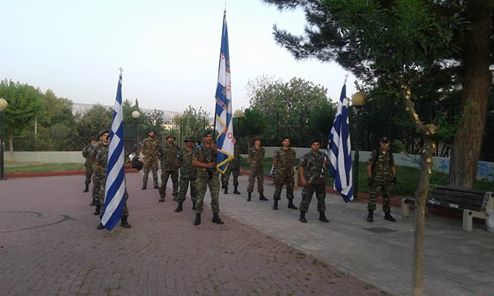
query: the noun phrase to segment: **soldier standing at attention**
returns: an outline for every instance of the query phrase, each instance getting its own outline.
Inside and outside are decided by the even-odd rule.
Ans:
[[[180,147],[174,143],[175,137],[169,134],[165,139],[165,143],[160,152],[161,176],[161,181],[162,183],[159,192],[160,197],[159,202],[165,202],[166,191],[168,179],[170,177],[172,182],[173,188],[173,192],[172,194],[175,200],[178,198],[178,186],[179,188],[178,180],[179,166],[180,168],[179,159]]]
[[[237,144],[237,138],[233,136],[234,152],[234,158],[230,161],[228,163],[226,171],[224,173],[221,178],[222,182],[222,187],[224,190],[224,194],[228,194],[228,184],[231,173],[233,176],[234,194],[241,194],[238,190],[238,179],[240,171],[240,157],[239,148]]]
[[[251,201],[251,196],[254,188],[254,184],[257,177],[258,184],[259,200],[268,201],[268,199],[264,196],[263,191],[264,172],[263,171],[263,162],[265,153],[265,149],[261,145],[261,141],[260,137],[254,137],[254,146],[249,149],[248,154],[248,162],[250,165],[250,170],[249,181],[247,189],[248,195],[247,201]]]
[[[178,204],[174,212],[180,212],[184,209],[182,205],[185,200],[185,197],[190,183],[190,194],[193,206],[192,209],[195,210],[195,208],[197,193],[195,182],[196,178],[196,169],[192,165],[192,159],[194,151],[194,147],[195,143],[192,137],[186,137],[184,143],[185,141],[185,147],[181,151],[179,156],[180,168],[180,180],[178,197],[176,200]]]
[[[326,182],[327,160],[326,155],[319,151],[320,147],[320,140],[313,140],[311,143],[311,151],[305,154],[299,169],[299,184],[303,187],[302,196],[302,200],[300,206],[300,216],[299,221],[303,223],[307,223],[305,215],[309,208],[314,192],[315,192],[318,203],[317,205],[319,214],[319,221],[326,223],[330,221],[325,217],[326,204],[325,206],[326,188]]]
[[[380,140],[380,147],[378,150],[374,150],[369,158],[367,167],[369,191],[368,213],[367,222],[374,222],[373,213],[376,208],[376,198],[378,193],[382,190],[383,200],[383,210],[385,214],[384,219],[392,222],[396,221],[390,212],[390,202],[389,193],[393,185],[396,185],[396,168],[394,162],[392,153],[390,151],[390,140],[386,137],[382,137]]]
[[[219,176],[219,172],[216,167],[217,151],[216,145],[213,142],[213,136],[211,131],[206,131],[204,135],[202,144],[195,150],[193,155],[192,164],[197,170],[196,189],[197,187],[196,216],[193,224],[197,225],[201,224],[201,215],[203,208],[204,197],[208,187],[211,195],[211,209],[213,213],[212,222],[218,224],[225,224],[219,217],[219,193],[220,187]]]
[[[298,208],[293,204],[294,176],[294,167],[296,159],[296,154],[294,150],[290,147],[290,138],[285,136],[282,140],[282,146],[279,150],[275,152],[273,159],[273,164],[275,168],[276,172],[274,179],[275,186],[274,199],[273,210],[278,210],[278,202],[280,198],[283,185],[286,185],[286,190],[287,198],[289,203],[287,208],[294,209]]]
[[[155,190],[159,188],[158,183],[158,178],[157,174],[158,166],[158,161],[160,145],[159,141],[156,138],[156,133],[153,129],[148,132],[148,137],[142,141],[140,148],[140,152],[144,155],[143,166],[143,172],[144,174],[143,179],[142,190],[146,190],[147,186],[148,177],[150,170],[152,173],[154,186]],[[136,154],[139,155],[139,153]]]
[[[98,138],[96,137],[91,139],[90,143],[83,148],[82,153],[83,157],[86,159],[84,164],[85,168],[85,187],[83,191],[84,192],[88,192],[89,190],[89,184],[91,183],[91,179],[93,174],[93,167],[95,160],[96,153],[95,146],[96,146],[98,142]]]
[[[107,131],[106,138],[104,138],[101,146],[97,153],[96,160],[96,167],[102,171],[103,179],[101,184],[102,184],[99,196],[99,203],[97,207],[98,214],[102,219],[105,208],[104,203],[107,172],[107,166],[109,149],[110,139]],[[128,210],[126,202],[128,198],[128,194],[125,188],[124,199],[124,206],[122,211],[121,222],[121,227],[126,228],[131,228],[131,226],[127,220],[128,214]],[[97,228],[99,230],[105,228],[100,222]]]
[[[93,147],[94,162],[93,165],[93,173],[92,182],[93,180],[92,199],[91,206],[97,206],[99,203],[99,196],[102,184],[104,180],[104,176],[102,176],[102,171],[97,168],[96,161],[96,156],[99,149],[103,146],[103,142],[107,137],[109,133],[108,130],[100,132],[97,143]],[[97,215],[99,214],[99,209],[96,209],[94,214]]]

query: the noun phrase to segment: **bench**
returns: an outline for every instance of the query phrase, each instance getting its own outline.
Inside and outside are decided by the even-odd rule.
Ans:
[[[474,217],[486,220],[487,217],[486,212],[488,210],[492,211],[494,208],[494,193],[468,189],[456,188],[444,186],[437,186],[430,191],[429,198],[426,204],[430,207],[437,208],[448,208],[458,210],[463,212],[463,231],[472,232],[472,222]],[[403,216],[410,216],[410,205],[415,203],[414,197],[401,198],[401,208]]]

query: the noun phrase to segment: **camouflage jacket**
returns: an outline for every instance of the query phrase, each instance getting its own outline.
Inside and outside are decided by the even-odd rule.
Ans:
[[[394,161],[390,153],[384,153],[379,150],[376,150],[371,153],[367,164],[372,167],[372,176],[375,182],[382,183],[391,183],[393,178],[393,173],[392,168],[395,166]]]
[[[296,159],[296,155],[295,151],[291,148],[286,149],[288,150],[283,150],[283,147],[276,151],[272,159],[276,161],[276,174],[283,175],[293,175],[293,168],[295,165]]]
[[[98,146],[95,163],[95,171],[106,176],[107,163],[108,161],[109,145],[100,144]]]
[[[217,158],[217,151],[215,147],[207,147],[203,144],[202,144],[194,150],[193,159],[198,161],[204,163],[216,162]],[[208,176],[210,174],[214,175],[218,175],[219,171],[215,168],[206,169],[204,168],[196,168],[197,172],[197,176],[200,177]]]
[[[144,139],[141,144],[140,151],[144,156],[144,161],[157,161],[159,156],[160,147],[160,143],[159,142],[156,138],[152,138],[148,137],[148,138]]]
[[[174,171],[179,169],[179,160],[180,148],[178,145],[174,144],[165,143],[162,147],[160,154],[161,169],[165,171]]]
[[[194,178],[196,177],[196,170],[192,165],[192,160],[194,152],[194,149],[189,150],[186,146],[180,152],[179,157],[179,161],[181,165],[180,168],[180,175],[181,177]]]
[[[97,150],[96,149],[97,146],[92,144],[88,144],[83,148],[82,153],[83,157],[86,159],[85,164],[85,166],[91,166],[94,164],[96,157]]]
[[[325,165],[326,155],[320,151],[314,152],[315,151],[310,151],[303,156],[301,166],[304,170],[304,177],[307,183],[312,184],[325,184],[326,170],[327,170]]]
[[[263,161],[265,154],[265,149],[261,146],[259,150],[254,146],[253,146],[249,149],[248,154],[248,161],[250,164],[251,170],[257,170],[262,169],[263,165]]]

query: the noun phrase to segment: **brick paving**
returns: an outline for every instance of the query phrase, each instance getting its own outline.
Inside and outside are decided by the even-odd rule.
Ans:
[[[168,195],[165,203],[158,203],[158,191],[151,189],[140,191],[140,174],[128,174],[127,179],[130,198],[129,202],[131,230],[123,229],[117,226],[114,231],[96,230],[98,219],[92,215],[93,208],[89,207],[90,193],[83,193],[83,176],[57,176],[0,181],[0,295],[386,295],[383,291],[361,281],[330,266],[222,213],[223,225],[211,224],[211,212],[208,207],[203,214],[203,223],[196,227],[192,225],[194,215],[188,200],[183,213],[174,213],[175,204]]]

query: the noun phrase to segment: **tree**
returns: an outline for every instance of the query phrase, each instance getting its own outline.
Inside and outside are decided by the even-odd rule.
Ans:
[[[412,96],[425,81],[434,79],[432,72],[455,72],[454,79],[462,84],[462,114],[455,141],[450,184],[471,188],[475,176],[482,135],[485,123],[485,113],[489,84],[489,39],[492,35],[492,16],[494,8],[494,1],[485,0],[431,1],[417,1],[403,0],[391,1],[325,0],[264,0],[277,5],[281,9],[299,7],[304,8],[308,23],[304,36],[296,36],[275,27],[275,39],[297,58],[314,57],[324,61],[334,60],[360,78],[366,86],[388,91],[390,98],[402,100],[416,130],[423,138],[421,175],[416,194],[417,204],[417,220],[415,240],[415,295],[421,295],[423,291],[422,265],[423,261],[423,235],[425,220],[425,204],[428,194],[432,165],[433,137],[438,128],[431,122],[425,123],[417,111]]]
[[[286,83],[271,77],[260,77],[255,80],[248,83],[248,94],[251,106],[262,113],[271,115],[265,117],[265,123],[269,128],[264,130],[263,137],[265,143],[269,143],[278,145],[281,137],[288,136],[291,138],[294,145],[301,145],[308,144],[314,133],[309,122],[310,114],[321,108],[328,106],[328,99],[326,95],[327,90],[323,87],[319,85],[315,85],[311,82],[298,78],[293,78]]]
[[[5,79],[0,82],[0,96],[7,100],[8,103],[8,107],[5,111],[5,122],[9,144],[9,148],[11,156],[13,159],[14,135],[20,135],[25,132],[27,127],[34,122],[34,115],[41,110],[41,99],[42,95],[39,90],[27,84],[22,84],[19,82],[14,83],[12,80]]]
[[[112,117],[112,111],[108,108],[98,104],[89,109],[85,114],[77,114],[76,117],[77,128],[76,129],[79,136],[83,139],[83,143],[87,143],[92,138],[98,135],[101,131],[110,129],[111,125]]]
[[[191,136],[198,140],[202,138],[202,135],[205,129],[209,127],[210,122],[208,113],[200,107],[196,109],[192,106],[188,106],[186,110],[182,114],[175,117],[174,120],[175,125],[179,128],[179,138],[180,144],[183,140],[186,136]]]

